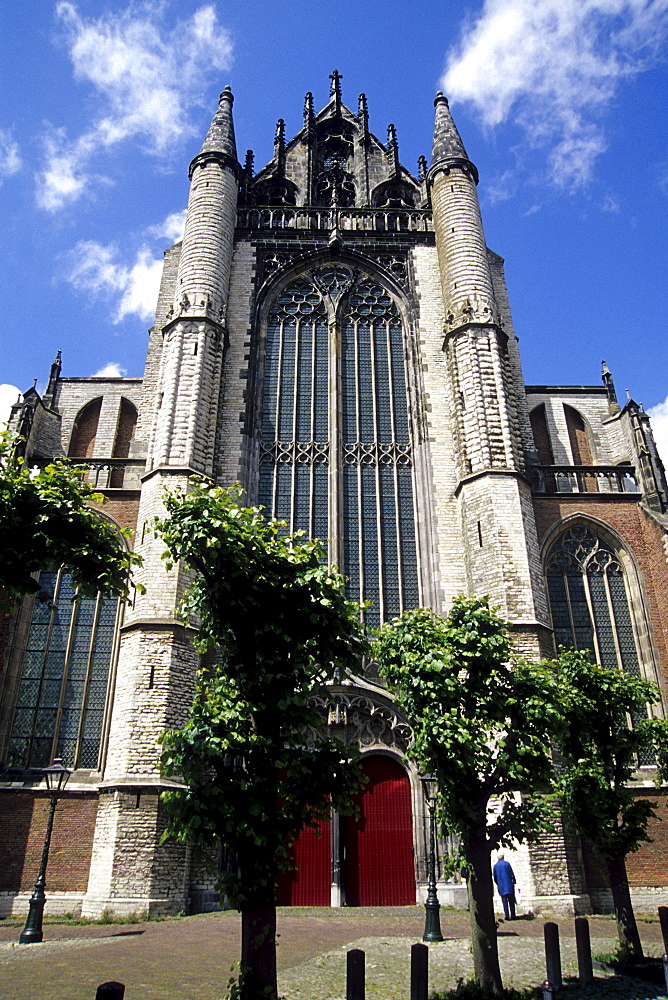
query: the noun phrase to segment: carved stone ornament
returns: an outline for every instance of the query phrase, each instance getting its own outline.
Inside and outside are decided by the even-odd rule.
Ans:
[[[405,753],[413,741],[413,733],[411,728],[389,704],[381,703],[368,694],[352,693],[335,693],[329,698],[313,697],[310,703],[321,715],[331,733],[347,744],[363,748],[386,747]]]
[[[472,299],[468,297],[461,302],[455,305],[447,312],[445,320],[445,333],[452,329],[470,323],[476,323],[500,325],[500,321],[496,310],[493,305],[484,300],[479,300],[476,296]]]

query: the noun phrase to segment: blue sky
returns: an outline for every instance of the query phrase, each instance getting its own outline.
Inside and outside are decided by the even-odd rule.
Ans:
[[[527,384],[599,384],[601,359],[608,361],[621,398],[626,390],[656,413],[656,430],[668,439],[667,323],[668,305],[666,210],[668,206],[668,0],[482,0],[425,4],[422,0],[289,0],[118,2],[114,0],[5,0],[0,6],[0,195],[2,227],[0,382],[22,390],[43,385],[55,351],[62,349],[64,375],[92,375],[106,370],[141,376],[162,250],[177,238],[188,191],[187,166],[202,140],[223,85],[232,85],[239,156],[253,147],[257,170],[270,158],[276,119],[285,118],[288,137],[301,127],[304,93],[311,89],[318,110],[326,103],[331,69],[341,71],[344,101],[355,111],[360,90],[368,96],[371,130],[384,141],[388,122],[396,123],[401,162],[415,172],[418,155],[430,153],[435,90],[445,90],[468,152],[480,171],[479,190],[488,244],[506,259],[506,272]]]

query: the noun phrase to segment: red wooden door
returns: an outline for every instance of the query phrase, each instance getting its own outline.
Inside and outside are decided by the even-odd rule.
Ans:
[[[323,820],[319,825],[320,838],[313,828],[307,827],[302,831],[293,848],[293,855],[298,869],[281,874],[277,880],[277,905],[286,906],[330,906],[331,900],[331,823]]]
[[[347,904],[359,906],[415,904],[416,899],[413,848],[411,796],[409,779],[404,769],[396,762],[384,756],[369,756],[364,759],[363,769],[369,780],[357,797],[360,813],[360,819],[346,818],[344,825],[344,864],[345,896]]]

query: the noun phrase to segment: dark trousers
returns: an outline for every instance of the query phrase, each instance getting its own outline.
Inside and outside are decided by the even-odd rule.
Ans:
[[[508,894],[502,894],[501,896],[504,912],[505,919],[515,920],[515,898],[514,893]]]

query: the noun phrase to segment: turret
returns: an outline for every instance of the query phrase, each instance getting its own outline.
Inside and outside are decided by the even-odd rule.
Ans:
[[[435,100],[436,112],[431,166],[428,172],[446,317],[446,330],[452,330],[468,322],[494,322],[497,317],[486,245],[476,188],[478,177],[477,169],[468,156],[451,114],[447,100],[440,91]]]
[[[232,110],[233,96],[228,86],[220,96],[219,105],[201,149],[190,165],[190,193],[174,299],[163,334],[163,348],[154,431],[148,467],[166,466],[187,468],[210,475],[213,469],[216,421],[222,374],[222,362],[225,338],[225,319],[237,206],[238,187],[243,171],[237,159]]]

